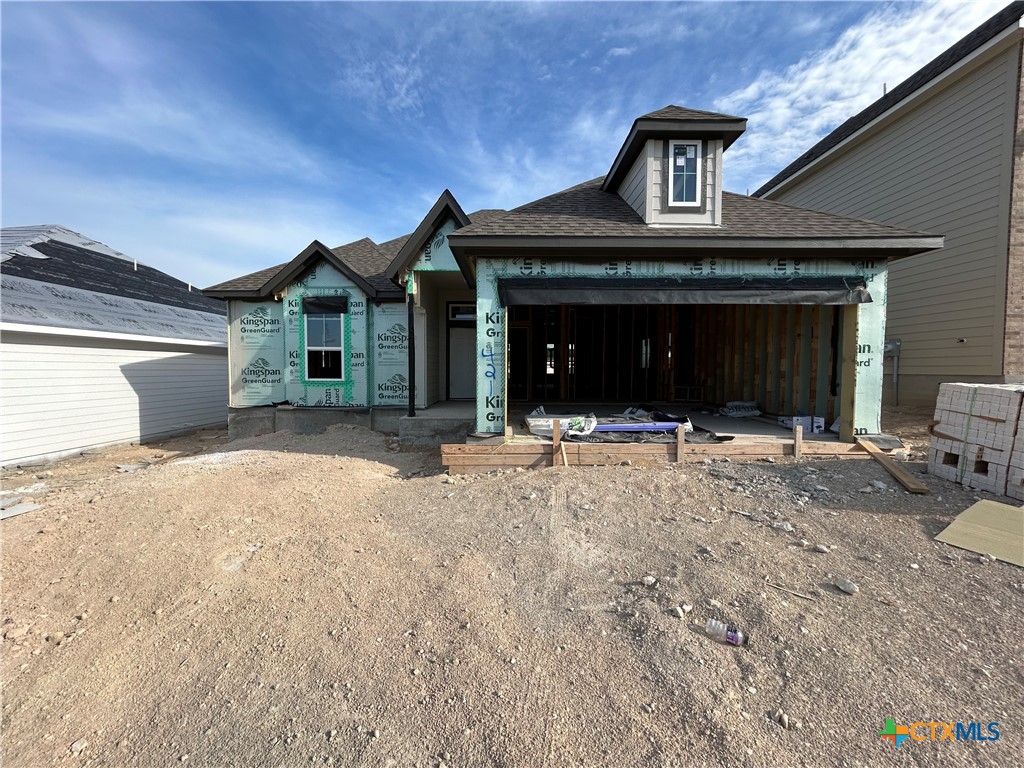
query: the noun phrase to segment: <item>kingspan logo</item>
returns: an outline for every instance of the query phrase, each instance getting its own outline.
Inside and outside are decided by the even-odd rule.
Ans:
[[[408,331],[406,327],[400,323],[394,323],[387,331],[377,334],[377,345],[379,350],[405,349],[408,342]]]
[[[265,333],[277,330],[281,325],[281,319],[270,317],[270,312],[265,306],[261,306],[254,309],[249,313],[241,318],[240,323],[242,333]]]
[[[242,369],[242,381],[247,384],[258,383],[278,383],[281,379],[282,374],[281,369],[271,367],[271,364],[266,359],[261,357],[256,359],[249,365]]]
[[[401,395],[407,394],[409,390],[408,382],[405,376],[399,374],[395,374],[385,382],[378,384],[378,392],[382,394]]]

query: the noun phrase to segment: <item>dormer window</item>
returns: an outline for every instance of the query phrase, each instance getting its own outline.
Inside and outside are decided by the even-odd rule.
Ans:
[[[669,142],[669,158],[671,166],[669,176],[669,205],[673,207],[697,207],[701,205],[699,180],[701,172],[701,147],[699,141],[675,140]]]

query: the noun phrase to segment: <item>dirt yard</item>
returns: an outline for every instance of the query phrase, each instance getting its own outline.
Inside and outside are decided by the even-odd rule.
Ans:
[[[358,428],[336,428],[319,436],[278,435],[230,443],[212,432],[155,446],[114,449],[19,474],[4,472],[4,487],[40,502],[42,509],[3,521],[2,761],[4,766],[81,765],[711,766],[1024,765],[1024,673],[1021,651],[1024,570],[936,543],[933,538],[976,494],[925,474],[930,496],[907,495],[874,461],[713,462],[656,467],[565,468],[448,478],[432,453],[394,453],[384,437]],[[898,751],[877,735],[887,717],[905,726],[917,721],[1000,722],[997,742],[906,741]],[[753,638],[746,649],[716,643],[701,630],[708,617],[733,622]],[[925,418],[905,415],[889,426],[923,449]],[[831,585],[836,577],[855,581],[860,592],[849,596]]]

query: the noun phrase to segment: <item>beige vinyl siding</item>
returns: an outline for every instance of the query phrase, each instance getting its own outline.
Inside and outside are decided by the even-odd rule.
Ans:
[[[706,156],[702,158],[703,197],[705,212],[693,211],[682,211],[662,212],[662,200],[667,194],[668,161],[664,154],[664,140],[649,140],[647,146],[651,183],[651,195],[652,205],[648,223],[659,225],[720,225],[721,197],[721,174],[723,143],[719,140],[705,140]]]
[[[6,332],[0,348],[0,385],[3,395],[0,404],[0,461],[4,464],[53,458],[104,445],[136,441],[191,428],[226,423],[228,378],[226,350],[215,348],[192,351],[180,346],[157,348],[134,344]]]
[[[890,265],[886,336],[902,339],[900,375],[995,376],[1002,374],[1002,337],[1004,324],[1011,153],[1016,105],[1018,48],[1012,45],[914,106],[903,110],[827,160],[769,199],[936,233],[946,237],[944,250],[896,261]]]
[[[648,162],[647,151],[640,153],[619,189],[618,193],[640,216],[646,220],[647,207],[647,170]]]

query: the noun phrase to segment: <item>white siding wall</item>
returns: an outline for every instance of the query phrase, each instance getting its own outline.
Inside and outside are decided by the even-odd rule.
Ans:
[[[945,377],[998,376],[1002,373],[1002,338],[1006,295],[1007,243],[1012,142],[1017,103],[1018,48],[1013,46],[879,128],[781,191],[768,196],[774,200],[946,235],[944,250],[900,260],[890,265],[887,336],[902,339],[901,375],[932,375]]]
[[[0,463],[5,464],[70,454],[91,447],[150,438],[179,430],[226,422],[228,377],[226,349],[187,351],[183,347],[148,348],[104,340],[82,340],[43,335],[8,333],[0,346],[0,447]]]

